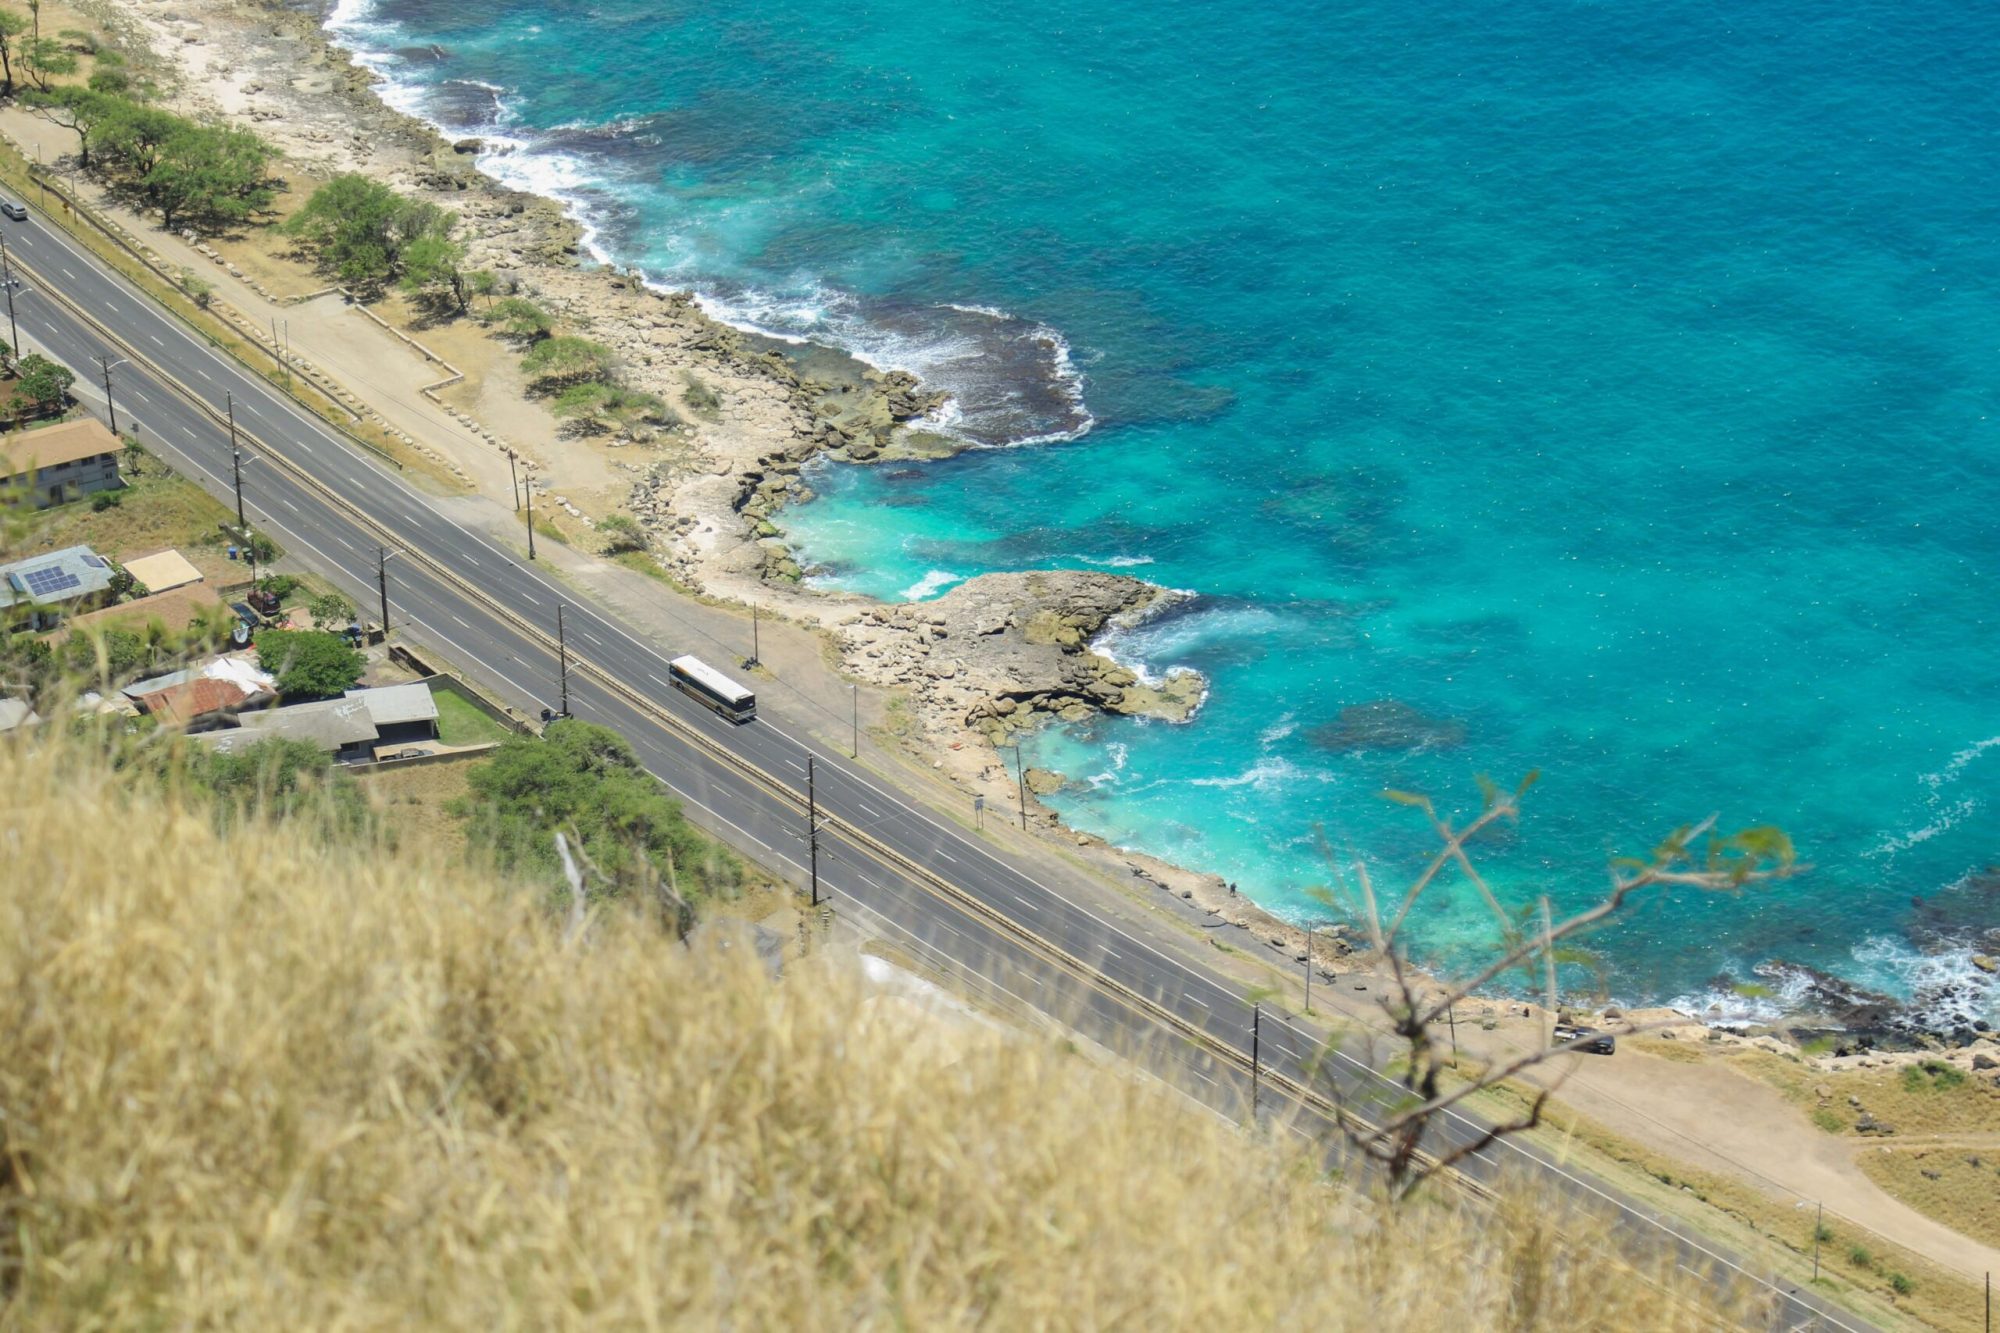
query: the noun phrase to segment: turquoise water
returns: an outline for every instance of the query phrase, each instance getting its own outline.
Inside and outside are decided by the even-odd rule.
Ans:
[[[1602,888],[1604,861],[1699,817],[1785,826],[1815,869],[1792,884],[1739,897],[1650,900],[1601,940],[1622,998],[1696,997],[1772,958],[1809,964],[1926,1001],[1940,1023],[2000,1014],[1964,946],[2000,921],[2000,887],[1974,873],[2000,859],[2000,537],[1993,364],[2000,333],[2000,11],[1946,4],[1525,4],[1480,14],[1423,0],[1326,8],[1285,0],[1238,13],[1178,0],[985,9],[889,0],[854,9],[776,0],[750,11],[669,4],[350,0],[331,23],[389,77],[399,103],[495,145],[488,169],[574,202],[599,253],[700,291],[727,317],[912,368],[957,395],[947,425],[983,447],[941,464],[819,470],[820,499],[784,519],[823,582],[888,597],[926,596],[989,569],[1117,567],[1199,597],[1111,646],[1128,662],[1201,671],[1212,693],[1188,726],[1112,720],[1040,734],[1029,755],[1077,779],[1055,802],[1074,825],[1231,878],[1267,907],[1303,915],[1329,876],[1313,830],[1392,881],[1429,850],[1421,824],[1378,794],[1393,785],[1469,808],[1476,775],[1544,774],[1518,830],[1480,853],[1507,898],[1581,906]],[[1425,947],[1451,955],[1484,931],[1471,893],[1449,885],[1424,916]],[[1393,699],[1424,725],[1359,748],[1340,710]]]

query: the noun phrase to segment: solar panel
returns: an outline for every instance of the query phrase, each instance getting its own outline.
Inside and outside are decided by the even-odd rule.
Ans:
[[[58,565],[28,570],[23,577],[30,594],[39,597],[80,586],[80,578]]]

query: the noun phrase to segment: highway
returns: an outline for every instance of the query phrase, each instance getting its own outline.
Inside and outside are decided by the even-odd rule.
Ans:
[[[473,672],[485,688],[531,715],[556,703],[555,623],[561,605],[572,663],[568,694],[573,715],[616,729],[697,821],[767,866],[805,879],[808,763],[821,816],[819,880],[833,903],[879,922],[887,934],[994,999],[1046,1014],[1115,1052],[1136,1058],[1220,1112],[1239,1115],[1250,1099],[1251,1004],[1231,981],[1161,951],[1043,884],[978,839],[916,807],[836,751],[794,733],[772,717],[733,727],[668,686],[666,660],[687,650],[729,669],[709,644],[653,644],[515,551],[455,522],[383,464],[207,342],[60,232],[33,219],[3,229],[19,277],[13,305],[21,331],[87,379],[97,380],[97,357],[110,359],[118,420],[164,460],[232,505],[230,441],[220,419],[229,397],[245,444],[244,491],[252,522],[367,608],[375,607],[378,550],[392,550],[390,590],[395,629]],[[1675,1249],[1685,1264],[1737,1270],[1730,1258],[1514,1140],[1482,1155],[1467,1174],[1487,1178],[1504,1165],[1525,1166],[1618,1211],[1625,1231]],[[1279,1106],[1270,1081],[1308,1084],[1317,1043],[1266,1009],[1259,1042],[1267,1111]],[[1785,1284],[1779,1299],[1781,1327],[1868,1328]],[[1385,1087],[1373,1072],[1343,1057],[1341,1081],[1355,1095]],[[1481,1132],[1476,1121],[1459,1116],[1446,1132],[1459,1142]],[[1324,1109],[1308,1103],[1296,1123],[1324,1130]]]

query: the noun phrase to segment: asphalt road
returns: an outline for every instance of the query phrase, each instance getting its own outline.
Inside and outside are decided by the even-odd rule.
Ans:
[[[1250,1101],[1251,1006],[1230,981],[1163,953],[1047,887],[993,850],[888,791],[844,756],[792,733],[769,715],[742,727],[724,722],[668,686],[666,660],[688,650],[727,670],[734,665],[707,643],[650,643],[516,552],[454,522],[395,473],[206,342],[59,232],[32,219],[3,227],[7,248],[19,266],[13,311],[23,333],[88,379],[100,380],[97,357],[109,358],[118,421],[179,470],[233,505],[229,436],[218,420],[229,397],[245,440],[244,491],[250,520],[368,609],[375,608],[378,550],[391,550],[391,616],[398,634],[435,648],[480,677],[480,684],[530,714],[557,703],[556,664],[551,645],[560,604],[573,664],[568,695],[574,716],[615,728],[699,821],[763,863],[805,879],[805,780],[810,761],[822,824],[819,861],[821,887],[837,907],[869,914],[916,952],[993,997],[1044,1012],[1114,1051],[1134,1057],[1221,1112],[1239,1116]],[[1623,1230],[1671,1248],[1689,1267],[1741,1271],[1727,1255],[1576,1175],[1516,1140],[1467,1165],[1474,1177],[1525,1165],[1561,1188],[1615,1209]],[[1266,1011],[1258,1049],[1264,1071],[1307,1083],[1315,1040]],[[1784,1284],[1781,1326],[1866,1329]],[[1365,1066],[1338,1057],[1339,1078],[1353,1096],[1386,1086]],[[1141,997],[1235,1052],[1211,1050],[1134,997]],[[117,338],[115,343],[41,286],[51,283]],[[1461,1143],[1482,1130],[1476,1120],[1456,1116],[1445,1135]],[[734,752],[776,785],[715,754],[698,736]],[[1324,1116],[1309,1106],[1294,1121],[1305,1133],[1325,1130]],[[1083,966],[1078,974],[1040,941]],[[1278,1109],[1267,1080],[1263,1100]]]

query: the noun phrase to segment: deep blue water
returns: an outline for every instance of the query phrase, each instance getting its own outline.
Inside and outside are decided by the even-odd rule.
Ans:
[[[394,81],[400,104],[501,146],[488,169],[573,200],[602,255],[704,293],[727,316],[913,368],[958,395],[950,427],[989,447],[934,466],[824,469],[786,529],[828,583],[899,598],[997,568],[1112,566],[1201,595],[1191,607],[1114,645],[1125,660],[1206,675],[1211,697],[1186,727],[1115,719],[1041,734],[1030,757],[1078,780],[1056,803],[1074,825],[1233,878],[1268,907],[1303,914],[1330,875],[1314,833],[1392,882],[1429,849],[1421,824],[1378,794],[1394,785],[1470,808],[1476,775],[1544,774],[1517,832],[1480,850],[1506,898],[1579,906],[1602,888],[1604,862],[1701,816],[1786,827],[1815,869],[1768,892],[1647,902],[1601,940],[1621,997],[1694,996],[1773,957],[1808,963],[1902,992],[1969,970],[1961,943],[2000,921],[2000,893],[1973,873],[2000,860],[2000,544],[1994,372],[2000,317],[2000,11],[1959,4],[1526,4],[1477,11],[1428,2],[1220,7],[1181,0],[1101,0],[1096,6],[702,6],[635,0],[349,0],[332,23]],[[1422,918],[1428,948],[1460,950],[1486,930],[1473,894],[1450,883]],[[1390,700],[1422,723],[1366,745],[1341,710]]]

